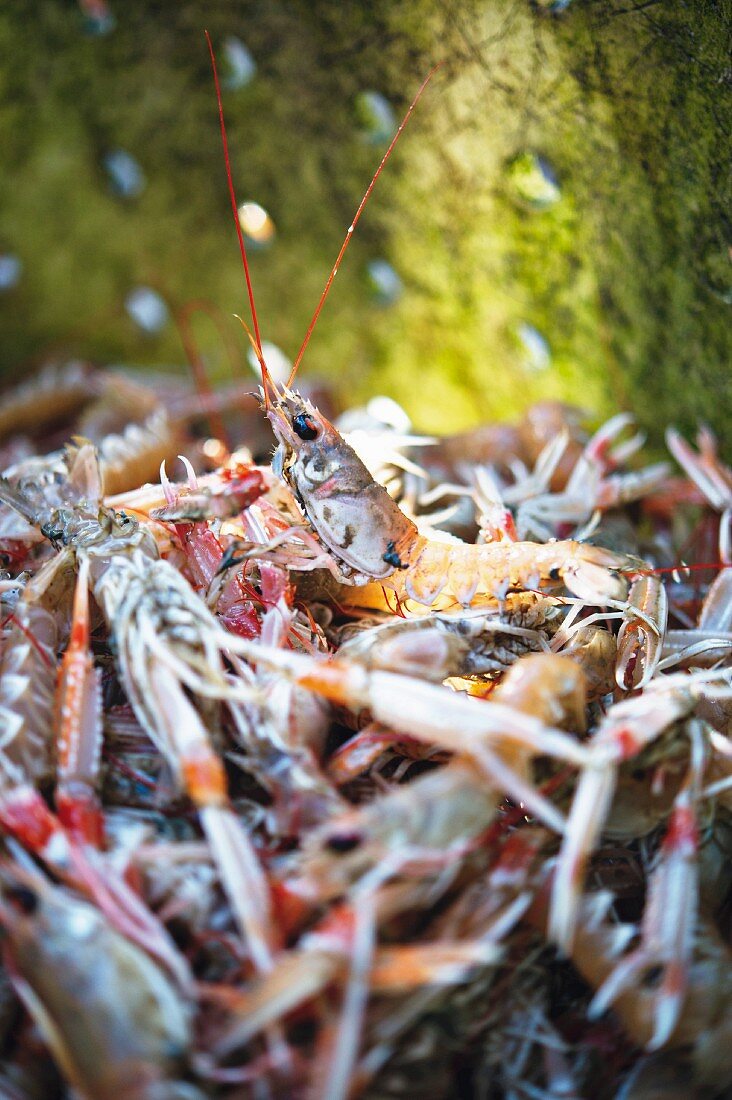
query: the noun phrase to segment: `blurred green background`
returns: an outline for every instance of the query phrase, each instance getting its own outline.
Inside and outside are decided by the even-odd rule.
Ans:
[[[403,403],[421,429],[445,431],[518,413],[534,398],[562,397],[602,413],[630,407],[657,442],[667,421],[688,430],[704,418],[722,434],[732,408],[730,220],[730,3],[707,0],[534,0],[376,0],[370,3],[226,0],[155,3],[142,0],[5,0],[0,10],[0,368],[7,383],[52,356],[184,369],[185,358],[175,315],[189,303],[205,303],[191,315],[192,330],[215,379],[238,371],[250,386],[245,336],[231,314],[248,308],[228,196],[204,26],[217,48],[238,201],[260,204],[271,218],[272,239],[251,251],[251,267],[263,336],[294,357],[348,224],[394,127],[431,64],[444,60],[374,191],[304,361],[303,373],[329,377],[347,403],[384,391]],[[160,296],[170,312],[145,331],[128,312],[129,295],[143,286]]]

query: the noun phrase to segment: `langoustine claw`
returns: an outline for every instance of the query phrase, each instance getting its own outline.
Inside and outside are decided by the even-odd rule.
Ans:
[[[722,561],[728,564],[732,563],[732,470],[724,464],[718,454],[716,440],[708,428],[702,427],[697,434],[698,453],[694,450],[675,429],[669,428],[666,433],[666,443],[673,456],[715,509],[721,514],[719,537],[719,548]]]
[[[668,617],[668,601],[665,587],[660,577],[650,574],[638,576],[632,583],[622,624],[618,636],[618,652],[616,668],[616,679],[618,686],[625,690],[642,688],[651,681],[661,658]]]
[[[598,726],[587,746],[592,762],[582,770],[574,797],[553,880],[549,936],[563,951],[569,951],[577,928],[577,909],[587,861],[606,822],[616,788],[618,769],[622,762],[632,760],[674,723],[692,712],[702,691],[716,680],[724,692],[729,688],[729,670],[710,671],[689,677],[681,675],[648,685],[643,694],[623,701],[612,707]]]

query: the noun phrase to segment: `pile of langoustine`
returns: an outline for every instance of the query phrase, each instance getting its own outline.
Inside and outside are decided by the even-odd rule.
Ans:
[[[621,414],[588,438],[577,410],[554,404],[535,406],[518,425],[494,425],[442,441],[417,437],[383,401],[341,418],[342,434],[308,400],[266,378],[265,411],[278,445],[272,465],[209,437],[185,392],[164,390],[166,405],[131,378],[73,364],[51,369],[5,397],[2,416],[0,730],[0,933],[0,1094],[12,1100],[73,1094],[98,1100],[217,1097],[580,1097],[717,1096],[732,1088],[732,959],[730,909],[732,567],[727,569],[732,476],[703,432],[698,453],[673,431],[667,443],[687,477],[673,476],[669,463],[639,466],[630,417]],[[246,400],[225,427],[248,434],[266,456],[261,424]],[[186,455],[183,481],[172,480],[178,450]]]

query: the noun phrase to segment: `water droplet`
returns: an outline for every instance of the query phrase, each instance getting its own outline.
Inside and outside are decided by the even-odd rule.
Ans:
[[[15,287],[19,281],[22,273],[22,262],[18,257],[9,253],[4,254],[0,254],[0,291],[6,291]]]
[[[373,298],[380,305],[386,306],[394,304],[402,294],[403,290],[402,280],[394,269],[386,260],[377,259],[370,262],[367,266],[367,273]]]
[[[263,249],[270,245],[275,235],[275,224],[267,212],[259,203],[247,202],[240,205],[238,209],[238,214],[240,225],[248,243],[256,249]]]
[[[205,456],[217,465],[221,465],[225,461],[227,453],[227,449],[221,440],[214,438],[209,438],[204,441],[201,448]]]
[[[554,15],[563,13],[570,5],[573,0],[536,0],[538,7],[542,10]]]
[[[521,205],[537,211],[545,210],[555,204],[561,197],[561,190],[551,167],[545,159],[532,152],[522,152],[508,164],[507,170],[510,189],[513,198]]]
[[[268,341],[262,341],[262,353],[269,373],[276,384],[281,385],[286,383],[292,368],[292,363],[281,349],[273,343]],[[261,369],[253,348],[249,348],[248,355],[248,361],[252,369],[257,376],[261,376]]]
[[[231,91],[245,87],[252,82],[256,74],[256,63],[250,51],[239,38],[231,36],[226,39],[223,47],[224,59],[224,75],[222,81],[223,86]]]
[[[396,127],[396,119],[390,103],[383,95],[374,91],[361,92],[356,98],[355,106],[361,137],[370,144],[378,145],[387,143],[392,137]]]
[[[108,174],[110,189],[114,195],[124,198],[134,198],[141,194],[146,185],[146,180],[143,170],[135,158],[129,153],[120,148],[109,153],[104,159],[104,166]]]
[[[150,334],[154,334],[160,331],[168,321],[168,309],[162,297],[155,291],[148,287],[140,286],[133,290],[127,297],[125,301],[125,307],[128,314],[137,325],[144,331]]]
[[[525,367],[533,371],[542,371],[548,369],[551,364],[551,349],[546,339],[534,326],[522,321],[516,325],[514,331],[523,355]]]
[[[91,36],[103,36],[111,32],[116,27],[116,21],[105,0],[79,0],[79,5],[83,14],[83,25],[85,33]]]

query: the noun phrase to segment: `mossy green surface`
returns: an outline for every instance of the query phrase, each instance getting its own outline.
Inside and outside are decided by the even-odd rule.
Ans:
[[[732,408],[729,233],[730,4],[697,1],[635,4],[622,0],[577,0],[557,16],[526,0],[437,4],[434,0],[378,0],[374,3],[110,3],[118,25],[106,37],[88,37],[76,2],[7,0],[0,12],[0,147],[0,250],[17,254],[24,266],[19,285],[0,294],[0,368],[11,379],[51,354],[183,368],[183,346],[172,322],[156,336],[142,335],[124,311],[124,298],[137,284],[155,287],[174,310],[202,298],[219,308],[226,336],[201,313],[194,328],[214,376],[229,373],[228,346],[241,370],[247,346],[232,313],[247,310],[230,209],[203,26],[219,48],[231,34],[246,42],[259,67],[251,85],[224,94],[237,198],[260,202],[278,229],[272,246],[250,257],[263,334],[294,356],[342,237],[381,152],[359,134],[359,94],[375,89],[401,114],[431,62],[445,59],[377,186],[334,285],[302,369],[331,377],[349,402],[380,389],[401,400],[425,430],[449,430],[492,417],[507,418],[538,397],[555,396],[581,403],[599,414],[632,408],[657,442],[669,420],[688,430],[703,417],[723,435]],[[110,193],[102,158],[116,147],[132,153],[146,174],[147,186],[138,198],[123,200]],[[365,265],[374,258],[388,259],[405,286],[399,301],[384,308],[370,290]],[[516,172],[540,157],[549,165],[559,192],[549,202],[532,202]],[[549,365],[539,368],[519,336],[527,325],[549,345]]]

